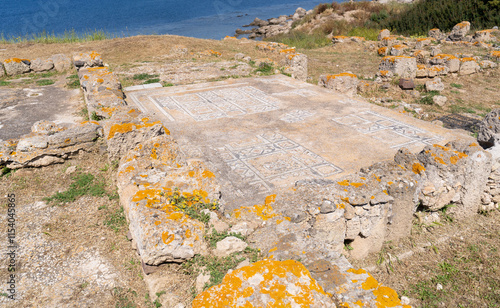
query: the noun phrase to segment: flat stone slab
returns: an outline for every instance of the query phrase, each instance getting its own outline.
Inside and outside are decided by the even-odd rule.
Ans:
[[[361,98],[351,98],[335,92],[281,75],[266,77],[229,80],[218,82],[127,92],[128,102],[136,105],[141,111],[155,113],[163,118],[164,123],[187,156],[204,160],[216,174],[222,188],[222,200],[232,207],[262,203],[263,198],[277,188],[292,187],[298,180],[319,179],[332,180],[384,160],[392,160],[398,148],[405,147],[415,152],[430,144],[444,144],[450,140],[472,138],[465,134],[440,127],[366,102]]]
[[[46,86],[44,87],[22,88],[4,88],[0,89],[0,140],[7,140],[13,138],[17,138],[31,132],[31,126],[36,122],[42,120],[52,121],[63,126],[67,123],[75,123],[75,118],[74,114],[77,110],[77,101],[75,101],[74,96],[80,96],[80,90],[69,90],[56,86]]]

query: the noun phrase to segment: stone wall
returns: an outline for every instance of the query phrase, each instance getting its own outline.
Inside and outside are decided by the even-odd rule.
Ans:
[[[73,65],[70,58],[63,54],[57,54],[45,59],[39,58],[32,60],[29,59],[11,58],[3,60],[0,64],[0,77],[5,75],[12,76],[33,72],[43,72],[50,71],[54,70],[58,72],[62,72],[67,70],[72,69]]]

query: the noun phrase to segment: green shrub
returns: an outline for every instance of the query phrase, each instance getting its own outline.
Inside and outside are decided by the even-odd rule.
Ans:
[[[382,24],[387,28],[396,31],[401,34],[410,35],[426,35],[429,29],[438,28],[444,31],[449,31],[458,23],[464,21],[469,21],[474,29],[484,29],[491,28],[496,25],[500,24],[500,5],[497,4],[498,0],[423,0],[410,6],[402,12],[386,19]]]
[[[371,28],[357,27],[348,32],[349,37],[350,36],[356,36],[363,37],[367,40],[376,41],[379,31],[379,29]]]
[[[319,33],[309,34],[295,30],[290,32],[287,34],[283,34],[273,37],[272,41],[283,43],[297,48],[310,49],[318,48],[326,46],[331,44],[331,40],[328,39],[323,33]]]
[[[374,22],[379,23],[385,20],[389,17],[389,13],[385,10],[380,11],[382,12],[376,13],[372,13],[370,17],[370,20]]]

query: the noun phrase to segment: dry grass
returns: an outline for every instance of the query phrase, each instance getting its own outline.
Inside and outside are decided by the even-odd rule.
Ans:
[[[461,221],[449,222],[443,222],[429,226],[415,224],[410,237],[396,242],[387,242],[381,252],[373,255],[361,261],[353,261],[355,267],[372,267],[371,272],[380,282],[395,289],[400,296],[406,296],[410,298],[412,307],[500,307],[500,211],[493,211],[486,215],[476,215]],[[438,284],[442,286],[442,290],[438,289]]]

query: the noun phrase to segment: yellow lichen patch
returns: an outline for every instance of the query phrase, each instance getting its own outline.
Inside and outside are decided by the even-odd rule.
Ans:
[[[327,81],[340,77],[347,77],[356,78],[358,77],[354,74],[350,73],[339,73],[341,74],[327,75],[326,77]]]
[[[417,68],[420,70],[426,69],[426,66],[422,64],[417,64]]]
[[[479,145],[476,143],[472,143],[468,146],[471,147],[475,147]]]
[[[296,53],[296,51],[295,47],[291,47],[293,48],[289,48],[280,50],[280,54],[291,54]]]
[[[346,271],[349,273],[357,274],[358,275],[367,273],[366,270],[365,270],[361,268],[357,270],[356,270],[353,268],[349,269]]]
[[[116,109],[116,107],[102,107],[101,109],[103,112],[109,114],[107,115],[111,117],[113,113]]]
[[[116,133],[121,133],[121,134],[129,132],[135,129],[139,129],[145,127],[149,127],[153,126],[157,124],[161,124],[161,122],[159,121],[149,123],[149,119],[147,118],[142,119],[142,120],[144,124],[128,123],[113,124],[110,129],[108,136],[108,140],[113,138],[114,137]]]
[[[163,243],[167,245],[171,243],[171,242],[175,240],[175,234],[171,234],[167,231],[162,233],[162,239]]]
[[[300,263],[294,260],[278,261],[267,259],[233,271],[225,276],[221,284],[213,287],[198,295],[194,300],[192,304],[193,308],[211,307],[215,308],[220,307],[236,307],[238,302],[253,304],[249,300],[258,301],[261,297],[257,296],[250,298],[256,291],[271,298],[267,307],[291,307],[290,302],[294,302],[297,307],[309,307],[315,303],[315,294],[321,294],[327,296],[321,287],[311,276],[308,270]],[[284,279],[293,279],[293,284],[297,290],[296,292],[289,292],[287,287],[282,280]],[[258,277],[261,283],[249,290],[247,281],[254,277]]]
[[[154,225],[155,223],[155,226],[157,226],[161,224],[161,221],[155,221]]]
[[[187,229],[185,233],[185,238],[190,238],[192,235],[192,233],[190,229]]]
[[[500,58],[500,51],[491,51],[490,54],[490,56],[497,59],[498,61]]]
[[[189,177],[194,177],[195,176],[195,172],[193,171],[189,171],[188,174]]]
[[[376,290],[373,291],[373,293],[376,297],[376,302],[377,308],[393,307],[400,306],[402,305],[400,300],[396,291],[388,287],[383,286],[379,286]]]
[[[416,174],[420,174],[424,171],[426,170],[424,166],[419,163],[414,163],[412,167],[412,171]]]
[[[391,47],[397,50],[401,50],[404,49],[409,48],[407,45],[401,44],[396,45],[393,46]]]
[[[379,71],[380,75],[384,77],[388,75],[389,73],[389,71],[387,70],[383,70]]]
[[[458,59],[458,58],[452,55],[448,54],[439,54],[433,57],[436,58],[446,60]]]
[[[377,288],[378,284],[378,281],[369,274],[368,274],[369,276],[363,284],[362,282],[362,289],[367,290],[369,290]]]
[[[359,306],[362,307],[364,306],[364,303],[360,300],[356,301],[358,302],[355,302],[353,303]]]
[[[3,62],[7,63],[14,62],[16,63],[20,63],[24,61],[31,61],[28,59],[12,58],[8,59],[7,59]]]
[[[445,151],[449,151],[451,149],[448,147],[442,146],[438,144],[434,144],[433,147],[435,148],[439,148]]]
[[[460,58],[460,61],[463,62],[476,62],[474,58],[470,57],[463,57],[465,58]]]
[[[343,180],[345,181],[337,182],[337,183],[342,186],[349,186],[349,181],[347,180]]]
[[[277,249],[277,247],[275,247],[271,249],[270,248],[269,253],[272,252],[276,251]]]
[[[204,170],[202,173],[202,177],[205,178],[215,178],[215,176],[212,172],[208,170]]]
[[[387,52],[387,47],[382,47],[377,50],[379,56],[380,55],[385,55]]]

